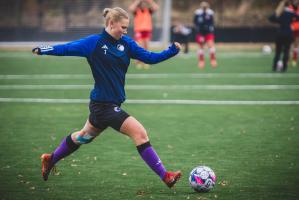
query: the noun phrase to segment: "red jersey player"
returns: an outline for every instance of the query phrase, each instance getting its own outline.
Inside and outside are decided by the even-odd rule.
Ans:
[[[295,20],[294,21],[291,25],[291,27],[293,31],[294,42],[293,42],[292,59],[291,63],[294,68],[297,64],[299,49],[299,21]],[[289,8],[294,11],[298,16],[299,14],[299,0],[292,0],[290,5]]]
[[[216,67],[217,65],[215,53],[215,47],[214,38],[215,40],[214,31],[214,13],[212,9],[211,11],[209,4],[204,1],[200,3],[200,8],[195,11],[195,13],[193,21],[196,31],[196,42],[197,42],[199,46],[198,55],[198,67],[202,70],[205,66],[204,51],[204,45],[207,44],[209,49],[210,57],[210,63],[212,67]]]

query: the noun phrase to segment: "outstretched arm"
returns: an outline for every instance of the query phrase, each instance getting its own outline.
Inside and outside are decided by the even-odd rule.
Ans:
[[[32,53],[39,55],[46,55],[67,56],[73,56],[88,57],[95,47],[96,46],[96,42],[98,39],[98,35],[93,35],[88,37],[75,41],[64,44],[57,45],[53,46],[45,45],[36,47],[32,49]]]
[[[136,42],[132,40],[129,44],[130,44],[130,57],[134,59],[137,59],[145,63],[150,64],[155,64],[161,62],[170,58],[174,56],[180,51],[181,47],[181,45],[180,44],[176,42],[172,44],[169,48],[159,53],[148,51],[139,46],[138,46]]]
[[[280,2],[275,11],[275,16],[278,17],[282,14],[283,11],[286,4],[287,0],[284,0],[280,1]]]

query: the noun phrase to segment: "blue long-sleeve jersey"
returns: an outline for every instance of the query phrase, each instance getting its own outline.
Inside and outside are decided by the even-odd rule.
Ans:
[[[209,8],[205,10],[201,9],[197,9],[195,12],[194,16],[193,21],[197,34],[201,34],[205,35],[210,33],[214,33],[214,11]]]
[[[130,58],[137,59],[145,63],[152,64],[158,63],[167,59],[177,54],[179,51],[173,43],[168,49],[158,53],[151,52],[144,49],[139,46],[129,36],[124,36],[118,40],[115,39],[104,30],[101,34],[93,35],[66,44],[41,47],[41,55],[72,56],[78,56],[87,58],[87,60],[91,68],[94,80],[95,80],[94,87],[90,94],[90,99],[94,101],[108,103],[113,103],[119,105],[124,102],[126,98],[124,86],[125,86],[125,76],[130,62]]]

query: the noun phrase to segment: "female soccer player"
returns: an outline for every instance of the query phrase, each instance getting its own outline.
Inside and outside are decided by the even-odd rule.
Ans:
[[[159,157],[151,145],[146,131],[141,123],[121,109],[121,105],[125,100],[125,92],[124,87],[125,81],[125,77],[131,58],[140,60],[146,63],[154,64],[165,60],[176,55],[179,51],[181,47],[179,43],[172,44],[168,49],[158,53],[150,52],[137,45],[135,41],[125,35],[129,25],[129,17],[127,12],[121,8],[117,7],[113,8],[108,8],[104,9],[103,15],[105,19],[105,28],[100,34],[92,35],[82,39],[65,44],[52,46],[42,46],[32,49],[33,53],[40,55],[75,56],[85,57],[90,65],[95,83],[90,95],[90,102],[89,106],[90,112],[89,116],[82,130],[73,133],[64,138],[61,143],[52,154],[45,153],[41,155],[42,163],[42,177],[46,181],[50,172],[58,161],[76,151],[82,144],[86,144],[90,142],[103,131],[108,127],[110,127],[130,137],[134,142],[141,157],[146,163],[164,182],[168,187],[172,187],[181,176],[181,171],[170,172],[166,170]]]
[[[197,42],[199,46],[198,55],[198,67],[202,70],[205,66],[204,51],[204,47],[206,43],[209,49],[210,59],[210,63],[212,67],[216,67],[217,65],[216,56],[215,41],[214,43],[215,38],[214,31],[214,12],[210,7],[208,2],[203,1],[200,5],[200,8],[195,11],[195,14],[193,20],[196,32],[196,42]]]

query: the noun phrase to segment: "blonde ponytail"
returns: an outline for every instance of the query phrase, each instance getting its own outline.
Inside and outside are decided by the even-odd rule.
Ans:
[[[105,8],[103,11],[103,16],[105,19],[108,13],[111,9],[112,8]]]
[[[123,9],[119,7],[114,7],[116,8],[105,8],[103,11],[103,16],[105,19],[105,26],[107,27],[110,20],[117,22],[121,20],[122,19],[129,19],[129,14]]]

